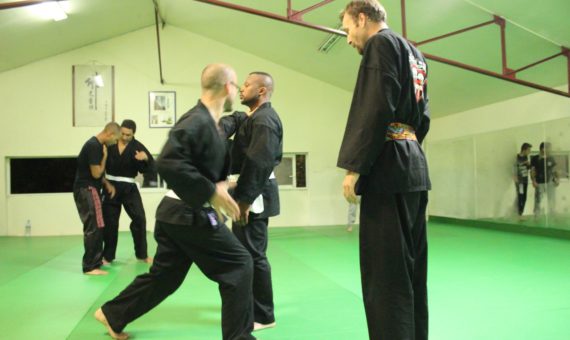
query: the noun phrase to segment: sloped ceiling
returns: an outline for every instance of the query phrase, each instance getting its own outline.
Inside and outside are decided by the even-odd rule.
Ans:
[[[167,24],[207,37],[285,66],[349,91],[353,88],[359,57],[341,38],[328,54],[318,52],[318,48],[329,35],[322,32],[191,0],[158,0],[161,16]],[[509,67],[515,69],[559,52],[561,45],[570,47],[570,21],[566,18],[570,10],[570,0],[555,0],[539,2],[528,0],[512,2],[485,0],[417,0],[406,2],[408,37],[414,41],[419,41],[490,20],[492,12],[511,21],[507,26],[507,54]],[[0,73],[28,63],[146,27],[154,25],[154,8],[152,0],[69,0],[69,19],[58,22],[36,19],[26,7],[0,11]],[[431,61],[429,80],[432,116],[439,117],[531,93],[536,90]],[[499,29],[495,24],[422,46],[422,51],[500,73],[501,64]],[[567,60],[560,57],[520,73],[518,78],[551,87],[567,85]],[[338,14],[347,2],[343,0],[337,0],[304,16],[308,22],[334,28],[339,24]],[[285,16],[287,5],[286,0],[238,0],[230,2]],[[400,0],[387,0],[382,2],[389,13],[388,24],[396,31],[401,32]],[[292,0],[292,7],[297,10],[307,8],[320,0]],[[168,56],[164,55],[163,63],[168,64]],[[168,73],[163,76],[168,83]],[[14,2],[1,0],[0,3]]]

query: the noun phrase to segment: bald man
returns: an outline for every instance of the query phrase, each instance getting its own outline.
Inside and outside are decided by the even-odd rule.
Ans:
[[[222,112],[231,111],[233,102],[238,90],[235,71],[227,65],[213,64],[204,68],[201,79],[202,95],[197,105],[184,114],[172,129],[157,162],[158,172],[171,189],[160,202],[156,214],[155,238],[158,246],[150,272],[139,276],[115,298],[105,303],[95,314],[96,319],[105,325],[110,335],[115,339],[128,339],[128,334],[122,331],[127,325],[159,304],[180,286],[193,263],[210,279],[218,283],[222,302],[222,339],[255,339],[251,334],[253,327],[253,305],[251,291],[253,269],[251,256],[223,222],[222,210],[234,220],[240,215],[238,206],[228,193],[227,178],[229,167],[229,159],[225,141],[218,132],[217,124]]]
[[[119,137],[119,126],[116,122],[111,122],[106,125],[104,129],[95,136],[91,137],[83,146],[78,156],[76,173],[73,188],[74,200],[81,220],[83,224],[84,242],[84,254],[82,260],[82,269],[84,274],[89,275],[107,275],[106,271],[99,269],[102,265],[103,253],[103,236],[104,220],[102,212],[101,192],[103,185],[103,176],[105,169],[107,158],[107,147],[116,143]],[[105,188],[110,191],[110,187]],[[105,182],[106,187],[109,184]]]
[[[251,72],[240,89],[241,103],[249,107],[248,113],[236,112],[220,119],[220,127],[227,138],[234,136],[232,151],[231,174],[239,175],[233,196],[238,203],[241,213],[240,221],[232,226],[232,231],[252,255],[254,263],[253,293],[254,303],[254,330],[274,327],[275,323],[271,269],[266,253],[268,245],[268,218],[276,216],[280,213],[278,187],[273,170],[281,162],[282,156],[283,132],[282,124],[278,115],[271,105],[270,101],[274,88],[273,78],[266,72]]]

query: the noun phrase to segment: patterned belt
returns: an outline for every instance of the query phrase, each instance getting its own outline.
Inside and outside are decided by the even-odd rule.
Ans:
[[[411,126],[401,123],[389,123],[386,136],[386,141],[395,140],[406,140],[417,141],[417,138],[415,134],[415,130]]]

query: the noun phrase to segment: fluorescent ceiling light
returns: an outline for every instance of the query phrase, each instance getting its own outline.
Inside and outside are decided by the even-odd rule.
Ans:
[[[28,7],[29,11],[36,16],[48,20],[60,21],[68,18],[67,13],[69,11],[69,1],[50,1],[48,2],[40,3],[40,4]]]

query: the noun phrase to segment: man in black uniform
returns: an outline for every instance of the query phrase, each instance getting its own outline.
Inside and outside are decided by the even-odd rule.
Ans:
[[[157,161],[158,172],[172,190],[167,193],[157,208],[155,234],[158,247],[150,272],[139,276],[113,300],[106,302],[95,314],[95,318],[105,325],[111,336],[117,339],[126,339],[128,335],[122,332],[127,325],[156,306],[180,286],[193,262],[210,279],[218,283],[222,302],[222,339],[255,339],[251,334],[253,326],[253,303],[251,293],[253,262],[250,255],[226,226],[222,218],[221,211],[225,211],[233,220],[239,218],[239,207],[227,192],[227,177],[229,170],[229,161],[224,138],[219,134],[217,123],[222,112],[231,110],[233,100],[238,90],[235,71],[227,65],[214,64],[206,67],[201,76],[202,95],[197,105],[181,117],[169,134],[168,139]]]
[[[150,264],[152,260],[147,253],[146,226],[146,218],[141,196],[135,181],[136,174],[148,172],[154,165],[153,157],[144,145],[134,138],[136,131],[136,122],[127,119],[122,122],[120,131],[122,135],[117,144],[108,148],[108,157],[106,165],[106,179],[114,189],[113,194],[105,194],[103,200],[103,213],[105,222],[103,259],[104,263],[110,263],[115,259],[118,237],[119,220],[122,206],[124,206],[126,212],[131,219],[130,228],[134,243],[136,258]]]
[[[531,151],[532,145],[528,143],[523,143],[521,147],[521,151],[516,156],[514,167],[514,179],[517,195],[516,205],[519,218],[522,218],[527,197],[528,181],[528,174],[531,167],[529,160],[529,155]]]
[[[546,195],[548,209],[548,213],[552,216],[555,211],[555,189],[559,184],[559,179],[556,167],[556,161],[550,154],[551,144],[547,142],[541,142],[539,149],[539,155],[531,156],[531,177],[533,186],[535,189],[534,214],[536,218],[540,216],[542,212],[542,204],[544,203]]]
[[[370,339],[409,339],[422,340],[428,337],[426,216],[427,192],[430,188],[427,165],[421,144],[428,131],[430,122],[426,84],[427,66],[421,53],[404,39],[389,29],[386,23],[386,11],[376,0],[350,1],[341,15],[343,29],[347,34],[347,40],[362,56],[350,111],[337,165],[347,171],[343,184],[344,195],[349,202],[357,202],[356,194],[361,194],[360,235],[360,262],[363,296]]]
[[[241,103],[249,107],[249,113],[235,112],[231,115],[222,117],[219,124],[222,131],[228,138],[234,136],[231,161],[231,173],[239,175],[233,196],[238,203],[241,213],[240,221],[232,226],[232,231],[252,255],[254,263],[253,290],[254,308],[254,331],[275,326],[271,268],[266,253],[268,245],[268,218],[278,215],[280,211],[278,187],[273,170],[282,160],[283,127],[278,114],[272,107],[270,101],[274,87],[273,77],[264,72],[251,72],[241,88],[240,93]]]
[[[105,169],[107,158],[107,146],[114,144],[119,137],[119,124],[112,122],[106,125],[103,131],[89,139],[83,146],[78,156],[77,167],[73,188],[74,194],[74,200],[81,220],[83,224],[84,242],[84,247],[85,251],[82,262],[83,273],[89,275],[105,275],[108,273],[100,269],[102,262],[103,238],[104,219],[102,214],[101,201],[102,177]],[[106,185],[108,190],[113,189]]]

